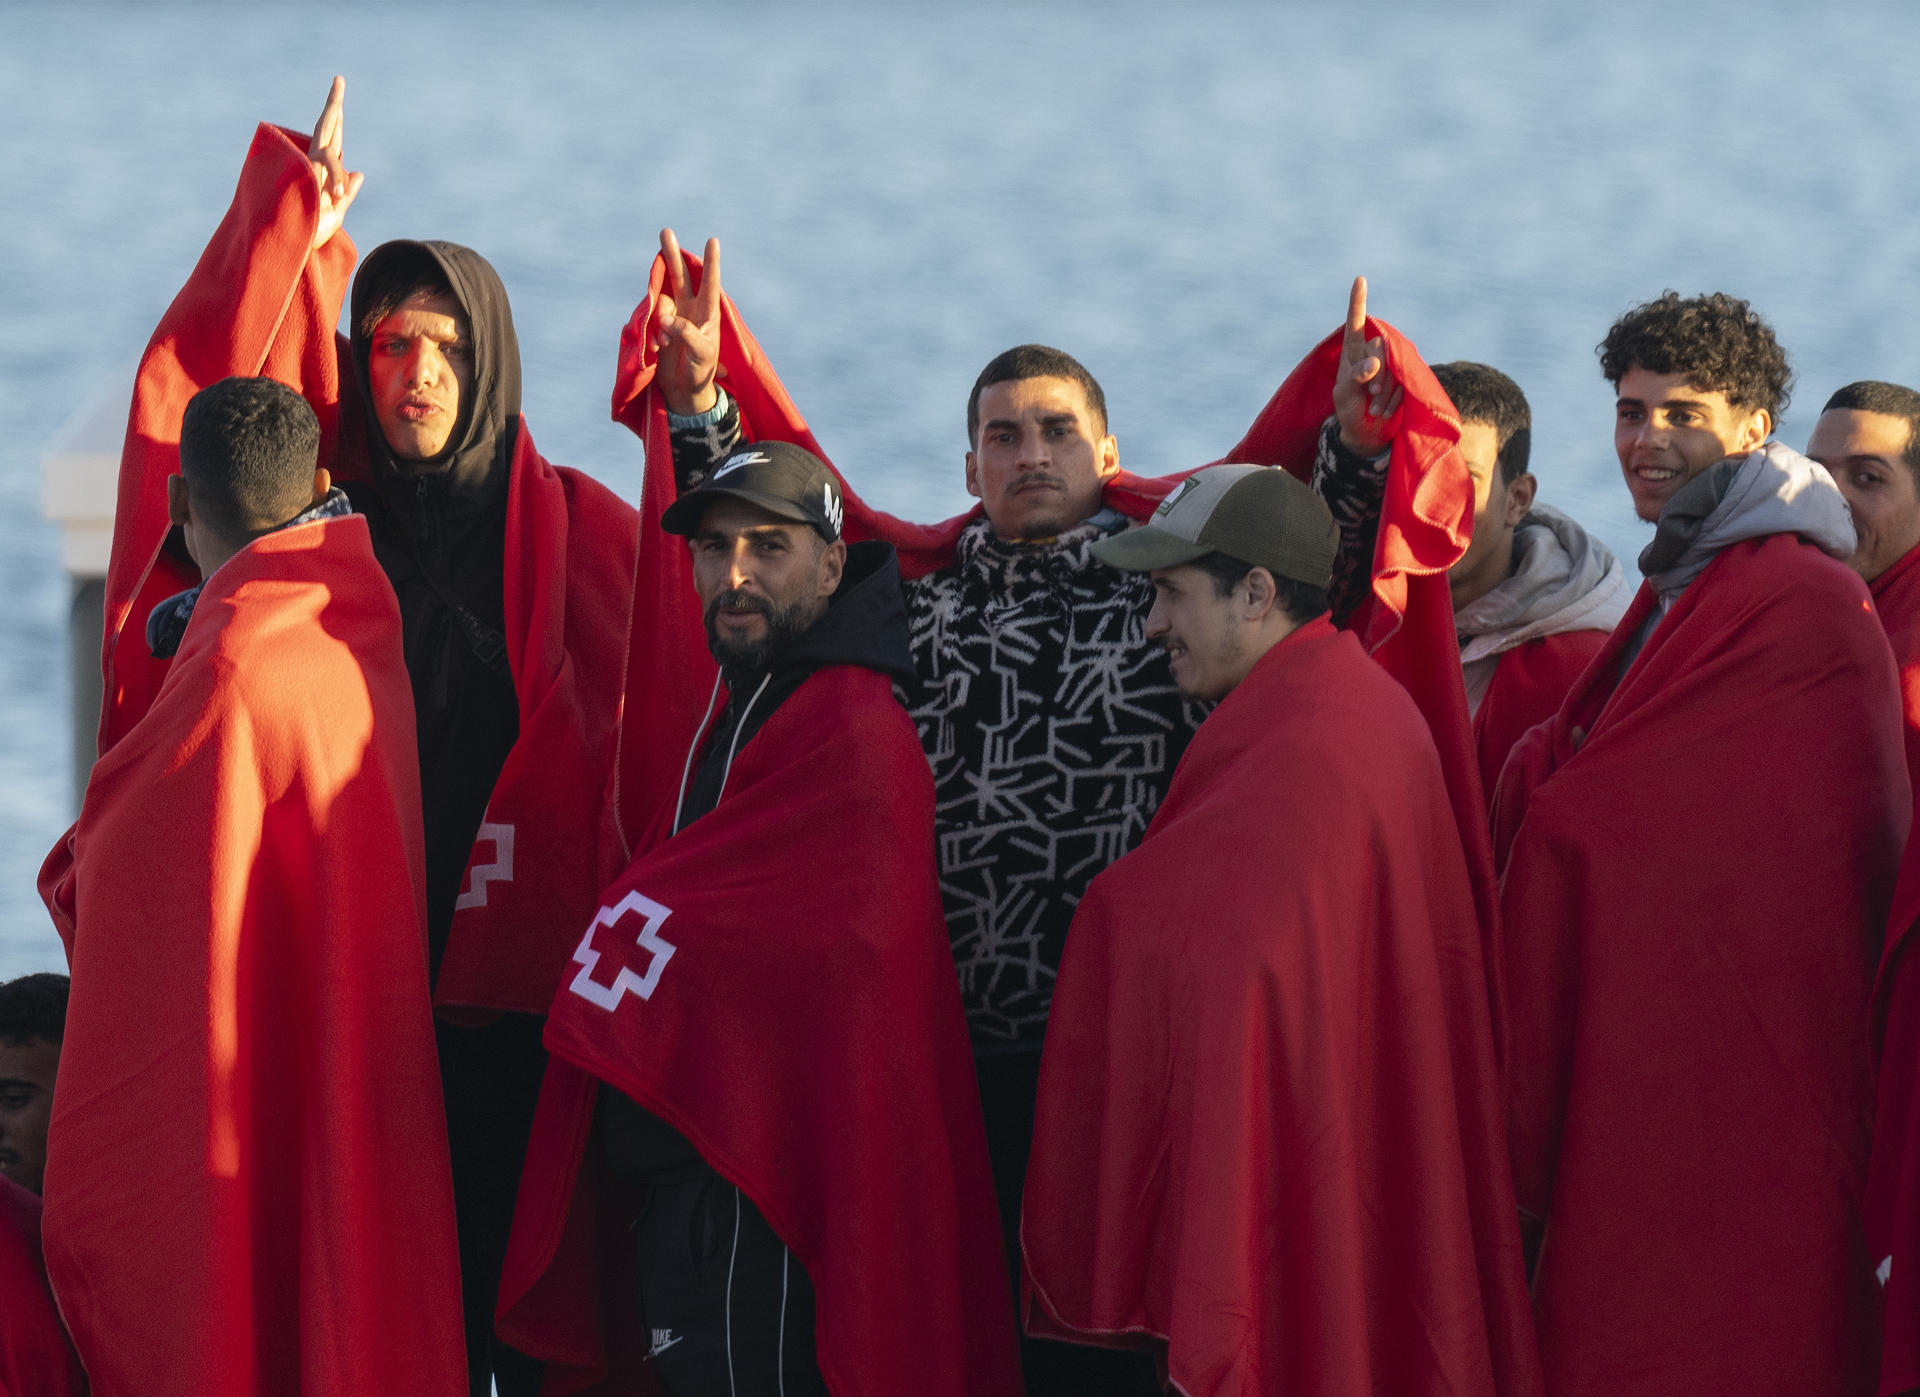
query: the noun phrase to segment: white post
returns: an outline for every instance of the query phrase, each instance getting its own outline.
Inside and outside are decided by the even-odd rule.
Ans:
[[[69,423],[42,460],[42,512],[62,529],[61,561],[73,584],[69,621],[74,799],[76,810],[94,759],[102,691],[101,652],[103,633],[104,582],[110,555],[120,461],[132,381],[132,373],[122,376],[126,385],[84,408]]]

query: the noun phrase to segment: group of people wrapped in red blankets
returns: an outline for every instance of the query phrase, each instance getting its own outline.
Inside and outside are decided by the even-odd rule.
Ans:
[[[639,509],[534,448],[506,291],[484,258],[448,242],[388,242],[354,272],[338,78],[312,135],[259,128],[228,214],[144,354],[129,418],[107,595],[100,753],[79,815],[40,878],[73,975],[41,1177],[0,1182],[0,1393],[191,1394],[1147,1394],[1896,1394],[1920,1387],[1920,984],[1904,945],[1920,912],[1920,856],[1907,854],[1920,752],[1920,394],[1871,381],[1835,393],[1802,455],[1771,438],[1791,377],[1772,330],[1740,299],[1667,295],[1624,313],[1600,345],[1624,483],[1652,534],[1637,592],[1603,544],[1534,497],[1527,400],[1505,374],[1470,361],[1431,365],[1353,289],[1344,325],[1310,351],[1219,465],[1148,478],[1122,470],[1099,384],[1068,354],[1027,344],[989,362],[968,398],[967,515],[924,526],[870,508],[833,467],[721,286],[717,243],[691,258],[669,234],[622,340],[612,410],[646,447]]]

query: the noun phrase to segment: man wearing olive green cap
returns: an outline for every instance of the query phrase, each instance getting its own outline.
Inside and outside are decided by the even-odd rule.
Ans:
[[[1025,1329],[1032,1335],[1149,1353],[1178,1392],[1336,1392],[1361,1384],[1379,1392],[1522,1394],[1537,1385],[1512,1192],[1508,1182],[1475,909],[1463,854],[1430,731],[1406,691],[1328,620],[1326,591],[1338,538],[1329,510],[1309,488],[1278,469],[1234,464],[1197,472],[1142,525],[1094,545],[1103,562],[1151,574],[1156,598],[1145,633],[1167,648],[1182,693],[1219,703],[1196,734],[1142,843],[1092,881],[1071,926],[1048,1029],[1021,1224]]]

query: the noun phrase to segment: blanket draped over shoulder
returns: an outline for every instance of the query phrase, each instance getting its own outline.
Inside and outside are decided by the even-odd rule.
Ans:
[[[1668,1394],[1711,1390],[1849,1396],[1873,1391],[1878,1303],[1861,1218],[1873,1098],[1866,1004],[1910,809],[1892,656],[1857,575],[1788,532],[1726,546],[1662,616],[1623,675],[1622,659],[1657,603],[1647,585],[1554,720],[1527,733],[1506,764],[1493,813],[1501,850],[1511,1018],[1510,1134],[1518,1203],[1545,1227],[1533,1292],[1548,1389],[1558,1394]]]
[[[150,708],[96,763],[77,825],[46,862],[41,887],[68,946],[73,982],[48,1146],[44,1238],[50,1278],[97,1397],[253,1397],[386,1391],[464,1393],[464,1346],[450,1176],[427,979],[417,761],[396,601],[374,558],[365,519],[349,515],[257,538],[210,577]]]

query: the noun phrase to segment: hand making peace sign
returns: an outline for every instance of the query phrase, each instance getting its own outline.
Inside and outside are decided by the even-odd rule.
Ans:
[[[699,293],[690,295],[686,266],[675,234],[669,227],[660,232],[660,245],[668,276],[667,294],[660,296],[654,323],[654,348],[658,355],[657,380],[669,412],[686,417],[709,411],[717,401],[715,380],[719,372],[721,301],[720,248],[716,238],[706,241]]]

